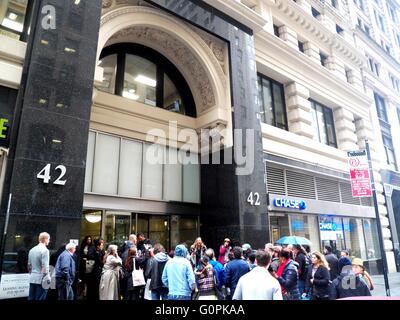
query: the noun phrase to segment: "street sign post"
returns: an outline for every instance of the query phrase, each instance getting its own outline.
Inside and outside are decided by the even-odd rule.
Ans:
[[[368,167],[370,174],[371,179],[372,193],[374,204],[377,223],[377,227],[379,242],[383,265],[383,273],[385,285],[386,293],[387,297],[391,295],[390,292],[388,276],[388,266],[386,257],[386,253],[384,247],[384,239],[383,237],[380,216],[378,208],[378,204],[375,184],[372,166],[372,164],[368,139],[365,140],[367,158],[368,160]]]

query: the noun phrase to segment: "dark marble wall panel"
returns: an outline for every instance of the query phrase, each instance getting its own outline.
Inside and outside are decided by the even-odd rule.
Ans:
[[[32,48],[32,55],[25,60],[29,64],[23,105],[15,155],[13,172],[11,179],[10,191],[12,195],[11,214],[22,214],[76,218],[81,216],[84,188],[84,177],[93,83],[102,0],[83,0],[79,1],[69,0],[60,1],[52,0],[42,0],[40,6],[50,5],[55,8],[55,29],[44,29],[42,22],[45,14],[39,14],[34,35],[29,41]],[[51,164],[51,178],[48,185],[36,176],[47,164]],[[52,184],[62,172],[54,169],[59,165],[65,165],[66,173],[64,177],[67,181],[64,186]]]
[[[235,129],[253,129],[255,138],[254,145],[255,150],[254,169],[251,174],[241,176],[235,175],[235,166],[225,165],[218,166],[208,165],[202,165],[202,195],[201,234],[208,241],[207,245],[216,248],[226,236],[237,238],[239,242],[249,242],[255,247],[263,247],[265,242],[269,241],[269,228],[267,216],[267,200],[264,179],[264,172],[262,138],[260,124],[257,118],[257,90],[254,40],[250,29],[209,5],[197,0],[145,0],[150,3],[169,12],[226,41],[230,47],[230,59],[233,107],[234,105],[233,121]],[[246,201],[250,192],[258,192],[261,197],[261,206],[252,206]],[[254,226],[254,221],[261,222]]]

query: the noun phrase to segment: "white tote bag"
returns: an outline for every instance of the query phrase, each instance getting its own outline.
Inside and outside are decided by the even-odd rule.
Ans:
[[[140,269],[136,270],[135,261],[135,257],[133,257],[133,264],[132,279],[133,285],[134,287],[146,285],[143,269],[139,268]]]
[[[150,285],[151,279],[147,279],[144,295],[144,299],[147,300],[152,300],[151,290],[150,289]]]

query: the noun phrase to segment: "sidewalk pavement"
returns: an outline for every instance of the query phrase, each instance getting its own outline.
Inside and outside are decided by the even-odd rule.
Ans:
[[[400,297],[400,274],[399,272],[397,273],[390,273],[388,277],[389,279],[389,283],[390,293],[392,297]],[[385,285],[384,279],[383,275],[374,275],[376,276],[372,276],[374,285],[374,289],[375,290],[371,291],[372,296],[386,296]]]

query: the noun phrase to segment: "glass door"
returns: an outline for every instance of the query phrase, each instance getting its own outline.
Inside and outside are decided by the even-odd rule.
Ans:
[[[104,226],[104,232],[103,232],[106,243],[111,244],[116,244],[120,246],[127,240],[131,232],[132,228],[132,214],[128,212],[115,212],[107,211]]]

